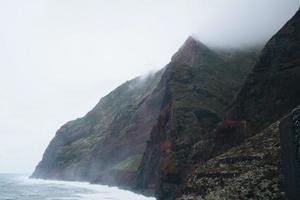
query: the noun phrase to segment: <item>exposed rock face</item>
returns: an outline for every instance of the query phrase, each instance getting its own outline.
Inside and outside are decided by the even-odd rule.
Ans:
[[[224,110],[229,104],[234,95],[238,90],[255,59],[246,58],[248,63],[240,66],[238,60],[242,59],[239,54],[225,59],[221,55],[214,52],[198,41],[190,37],[179,51],[173,56],[172,60],[164,69],[145,78],[137,78],[127,82],[119,87],[101,100],[92,111],[82,118],[67,123],[58,130],[55,137],[49,145],[42,159],[32,176],[38,178],[73,180],[81,180],[119,186],[149,194],[156,194],[163,199],[172,198],[180,194],[184,178],[189,167],[193,166],[196,160],[205,160],[211,158],[211,154],[215,150],[214,141],[215,135],[211,133],[224,116]],[[233,127],[237,132],[243,129],[240,123]],[[221,142],[226,131],[216,136]],[[232,145],[228,144],[224,149],[229,149]]]
[[[279,119],[285,115],[300,103],[300,19],[300,12],[298,11],[294,17],[269,41],[263,50],[259,60],[243,86],[229,110],[228,117],[230,119],[247,120],[248,134],[252,135],[265,128],[271,123]]]

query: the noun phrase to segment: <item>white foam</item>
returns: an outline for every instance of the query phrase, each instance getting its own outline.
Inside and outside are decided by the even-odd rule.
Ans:
[[[56,185],[60,187],[72,187],[86,189],[90,191],[87,193],[80,194],[80,193],[75,195],[78,196],[80,200],[155,200],[155,198],[151,197],[147,197],[133,193],[133,192],[120,189],[116,187],[112,187],[105,185],[101,185],[91,184],[87,182],[82,182],[60,181],[47,180],[37,179],[30,179],[25,176],[18,177],[19,181],[25,184],[38,185],[46,184]]]

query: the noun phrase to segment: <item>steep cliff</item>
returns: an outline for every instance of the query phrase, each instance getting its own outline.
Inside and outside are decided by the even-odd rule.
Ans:
[[[299,129],[300,113],[299,108],[295,110],[284,119],[280,119],[300,104],[300,10],[295,15],[267,44],[263,50],[259,59],[244,84],[227,110],[226,119],[211,133],[216,135],[214,143],[219,148],[208,161],[200,162],[196,169],[191,171],[185,183],[184,195],[178,199],[183,200],[226,199],[299,199],[299,159]],[[228,147],[228,143],[235,146],[228,151],[224,150],[224,145]]]
[[[182,184],[187,171],[198,159],[206,159],[210,157],[214,147],[214,135],[210,134],[217,125],[224,118],[224,111],[239,88],[241,84],[241,77],[236,75],[238,70],[244,70],[245,74],[249,68],[240,69],[240,66],[233,64],[235,59],[225,61],[224,59],[201,43],[189,38],[178,52],[173,57],[171,62],[167,67],[165,71],[166,91],[159,118],[159,122],[153,129],[151,133],[151,139],[149,142],[140,167],[137,182],[138,189],[149,189],[157,192],[157,196],[163,199],[171,199],[181,192]]]
[[[139,77],[125,83],[106,96],[88,113],[83,117],[67,123],[60,128],[46,150],[32,177],[39,178],[86,181],[119,186],[146,194],[155,195],[160,199],[171,200],[176,198],[183,199],[281,199],[285,193],[291,196],[297,196],[295,185],[300,183],[291,173],[291,169],[298,173],[299,154],[290,148],[298,149],[299,121],[299,112],[290,115],[282,123],[280,119],[300,103],[300,10],[267,44],[255,66],[257,51],[230,52],[213,50],[190,36],[164,69],[144,77]],[[280,158],[280,149],[284,152],[290,151],[289,157]]]
[[[160,199],[174,199],[184,194],[180,199],[200,199],[235,198],[246,199],[250,198],[273,199],[283,198],[283,190],[295,196],[294,182],[298,183],[287,169],[297,169],[298,160],[295,165],[283,164],[292,162],[284,160],[282,166],[279,152],[282,146],[284,151],[289,151],[290,144],[285,139],[294,131],[278,131],[278,120],[300,104],[300,11],[267,43],[251,73],[247,76],[256,58],[256,52],[226,52],[214,51],[195,39],[190,37],[173,57],[170,63],[163,69],[146,77],[139,77],[125,83],[100,100],[96,107],[82,118],[69,122],[60,128],[46,150],[32,177],[40,178],[87,181],[123,187],[146,194],[155,195]],[[280,188],[280,177],[284,177],[283,188]],[[285,127],[281,130],[293,130]],[[293,159],[299,158],[296,153]]]
[[[151,95],[159,82],[164,71],[162,70],[143,78],[137,78],[125,83],[100,100],[96,107],[82,118],[69,122],[61,127],[58,131],[45,152],[42,160],[31,177],[56,179],[75,180],[102,181],[103,178],[107,184],[122,184],[123,181],[129,188],[133,179],[138,166],[143,154],[152,127],[156,122],[160,107],[161,101],[163,94]]]
[[[163,69],[144,78],[139,77],[125,83],[100,100],[96,107],[83,117],[67,123],[60,128],[46,150],[42,160],[31,177],[40,178],[87,181],[118,186],[149,194],[155,194],[163,198],[172,192],[177,195],[181,191],[183,180],[189,167],[194,164],[194,161],[206,156],[210,157],[214,135],[209,134],[224,117],[224,110],[240,87],[256,58],[255,56],[249,58],[245,56],[246,64],[239,64],[244,54],[241,52],[229,57],[213,51],[200,42],[190,37],[173,57],[170,63]]]
[[[277,120],[285,115],[300,103],[300,98],[300,47],[300,12],[298,11],[294,17],[276,34],[272,37],[263,50],[258,61],[253,70],[248,77],[245,83],[229,109],[228,114],[228,118],[232,119],[247,120],[248,134],[251,135],[265,128],[271,123]]]

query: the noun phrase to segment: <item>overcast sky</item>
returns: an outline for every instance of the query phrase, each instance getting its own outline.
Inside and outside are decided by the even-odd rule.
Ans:
[[[170,58],[189,35],[193,35],[206,44],[212,46],[241,47],[254,45],[265,41],[281,27],[295,12],[299,6],[299,0],[105,0],[0,0],[0,133],[0,172],[32,172],[36,164],[40,160],[45,149],[59,127],[69,120],[82,116],[94,106],[99,100],[103,96],[123,82],[141,74],[161,68],[169,62]]]

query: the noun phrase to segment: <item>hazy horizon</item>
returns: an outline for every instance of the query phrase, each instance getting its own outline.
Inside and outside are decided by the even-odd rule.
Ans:
[[[52,1],[48,0],[30,0],[26,1],[16,0],[0,0],[0,44],[1,88],[0,118],[1,122],[0,129],[1,138],[0,145],[0,173],[31,173],[36,165],[42,159],[42,154],[58,128],[68,121],[85,115],[102,97],[127,80],[154,70],[162,69],[190,34],[210,47],[225,48],[246,48],[264,43],[284,25],[294,14],[298,9],[300,4],[299,0],[248,0],[242,2],[238,0],[192,0],[182,1],[178,0],[154,1],[147,0],[143,1],[134,0],[126,1],[114,0],[109,2],[92,0],[83,1],[77,0]]]

